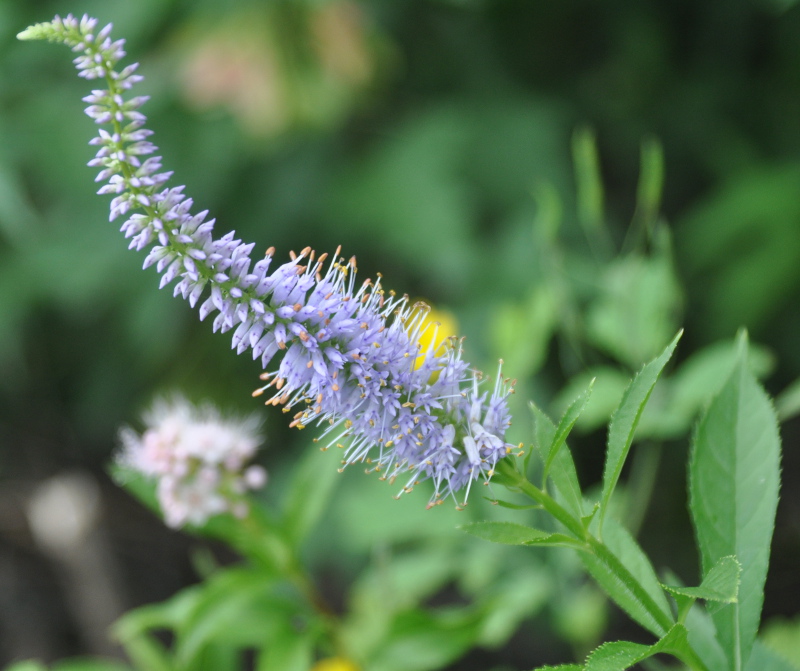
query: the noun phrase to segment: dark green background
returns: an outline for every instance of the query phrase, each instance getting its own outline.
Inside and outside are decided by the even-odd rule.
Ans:
[[[360,2],[359,28],[372,73],[367,82],[332,91],[321,84],[309,36],[309,16],[325,2],[219,2],[178,0],[0,1],[0,595],[0,662],[22,653],[57,658],[85,649],[60,587],[58,568],[43,557],[26,529],[23,503],[37,482],[68,469],[87,470],[100,480],[107,511],[104,522],[113,545],[128,605],[164,598],[193,577],[186,555],[187,539],[165,531],[101,475],[115,447],[118,426],[133,422],[155,393],[174,389],[242,411],[260,409],[250,398],[259,367],[229,352],[227,337],[213,336],[185,304],[158,290],[155,271],[140,272],[142,256],[128,252],[116,226],[107,224],[107,198],[94,196],[87,143],[94,131],[79,102],[89,87],[75,77],[64,48],[16,42],[15,33],[58,12],[89,13],[111,22],[148,79],[141,88],[155,98],[144,108],[169,167],[202,209],[261,249],[275,245],[279,259],[306,246],[356,255],[364,277],[381,271],[388,286],[455,311],[467,336],[468,357],[482,368],[501,355],[490,333],[499,308],[520,303],[542,274],[531,228],[538,211],[534,192],[549,184],[563,204],[562,246],[576,259],[591,259],[576,213],[570,145],[573,130],[587,124],[597,135],[605,195],[609,249],[619,249],[634,213],[641,141],[655,136],[663,145],[666,165],[662,210],[669,224],[684,301],[680,358],[743,327],[780,362],[765,386],[775,395],[800,374],[800,9],[790,0],[659,1],[379,0]],[[177,73],[196,42],[237,14],[263,17],[290,87],[282,126],[256,138],[224,104],[198,110],[186,101]],[[797,419],[785,425],[784,489],[765,606],[767,616],[797,613],[800,501]],[[695,571],[685,507],[685,440],[667,451],[644,535],[645,546],[667,553],[657,564]],[[597,350],[579,356],[555,338],[536,378],[521,383],[543,405],[582,366],[606,360]],[[263,462],[278,474],[308,442],[290,432],[280,412],[266,415],[268,445]],[[538,658],[559,661],[560,644],[531,643],[535,624],[505,653],[511,665],[534,666]],[[597,430],[575,444],[584,482],[598,480],[603,434]],[[519,350],[538,335],[519,331]],[[326,569],[334,576],[348,575],[334,560]],[[516,424],[523,441],[529,420],[523,416]],[[578,283],[597,281],[588,270]]]

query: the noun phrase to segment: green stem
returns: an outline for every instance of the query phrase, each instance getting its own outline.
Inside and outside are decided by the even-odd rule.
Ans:
[[[674,623],[671,617],[662,611],[652,598],[633,575],[606,545],[591,534],[587,534],[587,541],[592,553],[602,561],[617,577],[624,584],[629,588],[635,597],[654,619],[663,629],[665,633],[672,627]]]
[[[503,484],[524,494],[540,505],[565,527],[576,539],[585,543],[584,551],[592,553],[605,564],[630,591],[665,633],[674,625],[673,619],[660,608],[637,579],[608,547],[600,540],[590,533],[582,521],[574,516],[546,493],[528,481],[526,477],[518,471],[510,460],[504,460],[498,464],[497,471]],[[692,648],[685,650],[675,651],[674,655],[687,665],[694,671],[709,671]]]

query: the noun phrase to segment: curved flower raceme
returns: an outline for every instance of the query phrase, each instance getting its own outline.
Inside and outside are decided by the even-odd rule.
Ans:
[[[79,55],[74,61],[81,77],[106,83],[86,97],[86,113],[103,127],[91,143],[99,148],[90,166],[99,168],[100,194],[113,194],[110,218],[126,217],[121,229],[133,250],[150,249],[143,266],[154,265],[162,275],[161,288],[176,280],[174,291],[199,308],[201,320],[213,314],[214,331],[233,331],[232,345],[240,354],[248,349],[267,371],[261,377],[265,384],[254,394],[270,393],[266,403],[296,410],[291,423],[299,429],[315,423],[325,427],[320,441],[343,448],[343,465],[362,462],[392,481],[402,475],[406,492],[421,480],[430,479],[435,487],[431,505],[466,488],[464,502],[474,481],[491,477],[496,463],[514,449],[504,438],[511,421],[506,400],[514,385],[500,376],[490,388],[462,359],[462,342],[452,337],[442,346],[421,351],[420,337],[424,330],[425,307],[383,290],[379,280],[356,283],[356,260],[316,255],[309,247],[274,269],[272,247],[263,259],[252,262],[253,243],[245,244],[232,232],[213,238],[214,220],[206,220],[207,212],[191,213],[192,200],[183,195],[183,187],[164,187],[172,173],[163,172],[140,109],[147,97],[131,97],[128,92],[141,78],[134,63],[117,72],[116,65],[124,55],[122,40],[111,41],[109,25],[96,32],[96,19],[68,17],[33,26],[19,35],[20,39],[44,39],[69,45]]]
[[[266,483],[267,473],[261,466],[245,464],[254,456],[261,439],[257,431],[259,422],[253,417],[240,420],[225,419],[212,407],[198,408],[181,398],[157,402],[145,416],[146,430],[140,435],[130,429],[122,429],[121,436],[123,450],[118,460],[122,464],[158,481],[156,494],[167,525],[176,529],[187,523],[201,525],[214,515],[229,512],[240,517],[247,514],[248,508],[244,495],[248,490],[259,489]]]

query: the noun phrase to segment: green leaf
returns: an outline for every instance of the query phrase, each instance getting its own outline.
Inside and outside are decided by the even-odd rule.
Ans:
[[[729,556],[720,559],[708,572],[699,587],[680,587],[664,586],[672,595],[679,595],[697,599],[726,603],[735,603],[737,599],[741,569],[741,565],[735,557]]]
[[[272,594],[273,579],[266,573],[252,569],[230,568],[219,572],[202,585],[200,595],[191,611],[176,630],[175,658],[182,666],[190,666],[204,651],[208,645],[221,643],[233,648],[259,645],[272,638],[271,633],[284,622],[301,616],[299,605],[294,600]]]
[[[332,454],[335,450],[324,451],[309,449],[295,472],[292,484],[285,498],[285,520],[287,533],[292,543],[299,544],[313,528],[326,508],[339,474]]]
[[[256,671],[307,671],[311,668],[313,661],[313,638],[307,632],[301,633],[287,625],[276,634],[264,648],[257,661]]]
[[[662,146],[656,138],[652,137],[642,141],[640,159],[640,172],[637,190],[636,210],[634,219],[649,235],[658,216],[663,187],[664,175],[664,159]]]
[[[183,590],[165,602],[141,607],[127,612],[112,626],[112,635],[122,646],[137,668],[155,671],[173,671],[174,667],[164,646],[154,637],[149,632],[155,629],[176,629],[189,617],[202,595],[202,586],[193,586]]]
[[[544,477],[546,477],[555,459],[585,407],[591,395],[595,379],[592,379],[588,387],[566,410],[559,423],[544,460]]]
[[[793,664],[783,656],[772,649],[760,640],[758,638],[753,645],[752,652],[745,667],[745,671],[796,671],[800,670],[800,666]]]
[[[580,545],[576,540],[563,534],[546,532],[510,522],[482,521],[461,526],[460,529],[470,534],[491,542],[510,545],[574,546]]]
[[[546,666],[538,667],[533,671],[583,671],[584,669],[583,665],[573,664],[564,664],[566,665],[552,666]]]
[[[604,192],[600,173],[598,152],[594,133],[590,128],[577,128],[572,137],[572,149],[576,187],[577,204],[579,220],[590,241],[594,241],[600,234],[605,233],[604,224]]]
[[[556,241],[558,232],[561,226],[563,218],[563,205],[557,188],[552,182],[541,180],[535,186],[532,194],[536,204],[536,215],[533,223],[534,231],[539,234],[541,241],[552,244]]]
[[[555,597],[557,588],[554,584],[551,571],[526,563],[515,570],[505,567],[505,571],[485,589],[480,590],[480,606],[483,614],[478,644],[483,647],[495,648],[506,643],[519,628],[522,622],[539,612]]]
[[[784,422],[792,418],[800,413],[800,378],[785,388],[775,400],[775,405],[777,413],[781,421]]]
[[[586,660],[585,671],[623,671],[644,660],[656,654],[663,653],[671,654],[682,659],[687,655],[692,654],[687,641],[687,630],[682,624],[675,624],[668,633],[655,644],[651,646],[623,641],[618,641],[604,644],[591,653]]]
[[[649,255],[636,252],[618,257],[606,265],[599,280],[597,294],[590,304],[586,314],[586,335],[590,342],[633,370],[659,354],[675,333],[679,324],[677,317],[681,312],[682,296],[681,289],[675,273],[665,229],[661,229],[662,248]]]
[[[577,517],[581,516],[583,512],[583,499],[573,459],[569,449],[558,450],[552,462],[549,475],[559,495],[558,500],[570,512]],[[531,402],[531,407],[534,418],[534,442],[543,462],[546,458],[546,451],[553,443],[557,429],[548,416]]]
[[[386,637],[370,659],[365,661],[364,668],[370,671],[431,671],[445,667],[472,647],[480,631],[481,619],[477,612],[471,613],[461,609],[453,611],[425,611],[416,609],[399,614],[393,621]]]
[[[175,667],[163,646],[156,638],[149,634],[139,634],[129,639],[121,641],[126,654],[138,669],[145,669],[149,671],[175,671]]]
[[[603,540],[606,546],[643,588],[654,605],[661,613],[663,623],[658,621],[645,606],[630,584],[620,580],[617,573],[610,566],[608,561],[594,554],[581,553],[580,557],[588,571],[614,602],[643,627],[657,636],[663,635],[667,629],[666,623],[672,621],[669,605],[650,561],[628,531],[612,518],[607,518]]]
[[[775,618],[768,621],[761,631],[760,639],[766,647],[786,658],[796,667],[800,670],[800,615],[791,621],[781,618]]]
[[[731,375],[700,421],[693,440],[689,469],[690,508],[706,575],[721,557],[735,555],[742,566],[738,602],[724,606],[713,617],[722,647],[729,652],[729,669],[739,669],[746,662],[758,629],[778,497],[779,481],[780,442],[775,414],[768,397],[750,372],[746,362],[746,340],[740,338],[741,356]]]
[[[600,521],[601,529],[611,496],[615,488],[633,440],[636,428],[646,404],[660,375],[673,353],[682,334],[681,330],[660,356],[649,363],[637,374],[624,393],[620,404],[611,420],[608,435],[608,444],[601,499]]]
[[[549,343],[553,333],[558,326],[558,314],[560,307],[551,289],[545,285],[536,285],[520,303],[500,303],[494,311],[490,321],[490,337],[494,351],[503,353],[504,365],[521,378],[529,377],[538,371],[546,359]],[[526,333],[524,347],[520,347],[519,334]]]
[[[47,667],[43,664],[37,661],[31,660],[26,660],[18,662],[6,667],[5,671],[47,671]]]

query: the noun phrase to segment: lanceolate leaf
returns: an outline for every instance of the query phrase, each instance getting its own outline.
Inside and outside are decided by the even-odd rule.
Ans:
[[[546,476],[549,472],[553,462],[585,407],[591,395],[594,382],[594,378],[586,390],[567,408],[556,429],[555,433],[544,460],[544,472]]]
[[[561,504],[575,516],[580,517],[583,513],[583,499],[573,459],[568,447],[564,444],[564,449],[559,449],[552,460],[549,475],[558,493],[557,498]],[[534,420],[534,442],[543,461],[546,461],[549,448],[553,443],[556,435],[556,427],[543,411],[531,403]]]
[[[627,388],[609,426],[608,444],[601,499],[600,522],[601,528],[610,499],[618,480],[632,443],[635,431],[650,395],[664,367],[671,357],[682,334],[681,330],[661,355],[643,367]]]
[[[645,596],[639,595],[633,584],[619,579],[616,571],[612,570],[607,560],[594,554],[580,553],[581,559],[589,572],[615,603],[619,606],[633,619],[646,629],[657,636],[662,636],[667,632],[673,621],[668,602],[650,561],[627,530],[612,518],[608,518],[606,525],[604,540],[607,547],[644,590]],[[645,605],[644,600],[650,601],[650,609]]]
[[[537,545],[560,546],[575,546],[579,543],[574,539],[563,534],[546,532],[511,522],[483,521],[465,525],[460,528],[467,533],[492,542],[511,545]]]
[[[681,658],[691,654],[687,641],[687,632],[683,625],[677,624],[670,629],[668,633],[655,644],[651,646],[622,641],[613,642],[602,645],[588,656],[585,666],[585,671],[623,671],[644,660],[658,653],[669,653]]]
[[[726,603],[733,603],[737,601],[737,597],[741,570],[741,566],[735,557],[729,556],[720,559],[707,573],[699,587],[665,587],[671,594],[684,596],[696,599]]]
[[[694,437],[689,471],[690,507],[706,575],[721,557],[735,555],[742,566],[738,602],[724,606],[713,617],[722,647],[729,651],[729,669],[740,669],[748,658],[758,629],[778,497],[780,445],[775,414],[768,398],[748,369],[746,362],[746,342],[742,339],[742,354],[730,377],[701,419]]]

